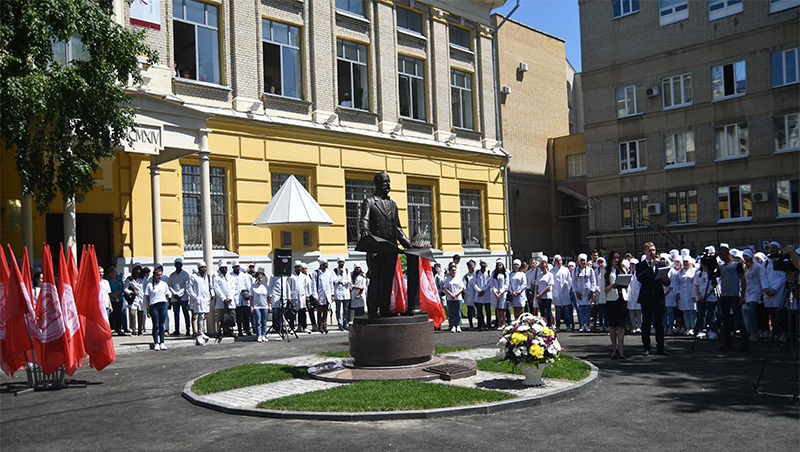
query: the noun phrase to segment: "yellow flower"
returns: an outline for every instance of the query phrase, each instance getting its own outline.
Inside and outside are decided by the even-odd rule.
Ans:
[[[529,352],[534,358],[539,359],[543,358],[544,356],[544,349],[539,345],[535,344],[530,347]]]
[[[525,337],[527,336],[521,333],[516,332],[512,334],[511,339],[511,344],[514,345],[520,344],[525,342],[527,338]]]
[[[543,331],[543,332],[546,337],[553,337],[555,336],[555,332],[550,328],[545,328]]]

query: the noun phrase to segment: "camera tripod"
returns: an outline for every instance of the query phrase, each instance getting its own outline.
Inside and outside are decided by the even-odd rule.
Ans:
[[[276,326],[273,321],[270,330],[278,334],[281,338],[285,338],[290,343],[290,334],[297,338],[299,338],[294,328],[289,326],[289,321],[292,317],[287,315],[288,311],[294,313],[294,304],[289,300],[284,297],[284,289],[287,281],[286,276],[278,276],[279,280],[278,284],[280,284],[280,298],[281,320],[280,325],[276,330]]]
[[[774,326],[771,330],[762,364],[757,381],[753,384],[754,390],[757,394],[766,395],[770,395],[790,398],[795,405],[800,401],[800,381],[798,378],[798,343],[797,338],[790,337],[789,341],[792,358],[793,380],[792,378],[793,394],[775,394],[762,391],[759,388],[769,356],[771,345],[773,342],[776,328]],[[786,272],[787,280],[782,298],[774,320],[772,325],[780,325],[782,314],[788,310],[791,291],[798,291],[798,271],[792,272]],[[794,333],[797,334],[799,325],[795,325]],[[794,322],[798,322],[797,318]]]
[[[712,272],[709,276],[709,282],[708,282],[703,303],[702,313],[698,312],[697,320],[696,320],[694,328],[694,339],[691,347],[691,351],[694,351],[700,330],[701,321],[704,328],[706,325],[705,319],[707,298],[712,294],[714,295],[715,303],[719,303],[721,293],[716,280],[716,272]]]

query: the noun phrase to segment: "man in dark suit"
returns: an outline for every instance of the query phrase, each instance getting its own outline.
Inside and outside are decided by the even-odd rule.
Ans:
[[[400,226],[397,204],[389,198],[390,184],[390,178],[387,173],[382,172],[375,175],[373,180],[375,188],[374,194],[362,201],[359,227],[360,237],[372,235],[387,240],[393,245],[398,242],[405,248],[411,248],[411,244]],[[397,253],[381,253],[369,251],[367,255],[368,274],[370,282],[367,299],[368,314],[369,318],[386,317],[393,315],[390,308],[393,276],[396,267]]]
[[[644,246],[645,259],[636,264],[636,276],[640,284],[638,300],[642,308],[642,330],[641,334],[645,357],[650,354],[650,339],[651,321],[655,329],[657,355],[671,355],[664,349],[664,315],[665,303],[664,286],[671,284],[667,277],[656,279],[656,273],[659,268],[667,265],[659,261],[655,245],[651,242],[646,242]]]

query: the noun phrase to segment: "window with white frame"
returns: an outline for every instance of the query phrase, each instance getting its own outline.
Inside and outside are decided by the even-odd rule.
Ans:
[[[410,239],[415,246],[422,246],[435,247],[433,214],[432,187],[429,185],[413,184],[407,184],[407,191],[408,217],[409,222],[408,229]]]
[[[367,64],[368,58],[368,50],[366,45],[353,41],[342,39],[337,39],[338,97],[338,104],[343,107],[364,110],[369,110],[369,93],[368,68]]]
[[[398,61],[399,100],[400,116],[423,121],[426,120],[426,111],[425,74],[424,61],[416,58],[400,55]]]
[[[792,180],[779,180],[776,185],[778,217],[792,216],[796,216],[800,215],[800,201],[798,197],[798,185],[800,185],[800,179],[796,179]]]
[[[616,95],[617,117],[620,118],[638,114],[643,112],[637,86],[633,85],[622,88],[618,88],[616,91]]]
[[[748,132],[747,123],[739,123],[715,127],[714,132],[715,159],[719,160],[745,156],[749,155]]]
[[[744,185],[738,185],[718,188],[718,220],[723,221],[727,220],[748,219],[752,217],[752,205],[751,186],[748,184]]]
[[[636,195],[632,196],[625,196],[621,197],[621,221],[623,229],[641,225],[645,222],[643,220],[648,219],[647,205],[648,203],[648,195]]]
[[[52,47],[54,57],[54,61],[58,61],[65,64],[75,60],[79,61],[88,60],[90,56],[88,49],[83,44],[79,36],[73,34],[68,41],[63,41],[53,42],[51,47]]]
[[[800,81],[800,49],[795,48],[773,53],[771,57],[772,87],[776,87],[799,83]]]
[[[691,105],[692,98],[691,75],[689,73],[662,79],[662,92],[663,106],[665,109]]]
[[[202,204],[200,167],[196,165],[182,165],[182,190],[184,245],[184,250],[202,250]],[[227,193],[225,171],[223,167],[210,166],[211,215],[212,247],[219,250],[227,248],[227,212],[226,199]]]
[[[263,54],[264,84],[265,93],[297,98],[303,98],[302,81],[302,66],[301,51],[302,35],[299,27],[284,23],[263,18],[262,23],[263,40],[262,44]]]
[[[712,67],[712,98],[716,100],[736,96],[744,95],[746,92],[746,79],[745,60]]]
[[[173,0],[173,22],[174,58],[177,70],[181,77],[217,84],[222,84],[219,28],[220,24],[219,6],[213,4],[192,0]]]
[[[566,161],[567,177],[577,177],[586,176],[585,157],[585,152],[580,154],[574,154],[566,156]]]
[[[640,0],[613,0],[613,18],[616,18],[631,14],[639,11],[640,7]]]
[[[795,7],[800,6],[800,0],[770,0],[770,13],[774,13]]]
[[[659,0],[659,22],[661,26],[688,19],[689,15],[688,4],[688,0]]]
[[[637,171],[646,169],[646,159],[645,144],[644,140],[640,140],[636,141],[624,142],[619,144],[620,166],[620,172]]]
[[[472,46],[471,30],[452,24],[449,24],[449,40],[450,44],[459,47],[466,49],[471,50]]]
[[[743,10],[742,0],[708,0],[708,5],[709,21],[715,20],[742,12]]]
[[[666,167],[689,164],[695,163],[695,147],[693,131],[689,131],[672,134],[664,135],[664,141],[665,163]]]
[[[668,224],[677,224],[696,223],[698,218],[697,189],[677,191],[667,193],[667,208]]]
[[[362,201],[373,194],[374,190],[374,185],[371,180],[363,179],[354,179],[346,178],[345,183],[347,238],[349,247],[355,247],[359,239],[359,228],[360,212]]]
[[[366,0],[335,0],[335,6],[337,10],[343,11],[360,16],[366,17]]]
[[[406,8],[398,6],[396,9],[397,19],[397,24],[398,28],[420,34],[424,34],[424,16],[422,13]]]
[[[800,150],[800,114],[796,113],[780,116],[773,117],[774,151],[777,152],[795,151]]]
[[[461,233],[462,240],[461,242],[463,247],[478,247],[482,246],[482,223],[481,194],[479,189],[460,188]]]
[[[472,74],[455,69],[451,69],[451,98],[452,106],[453,126],[459,128],[475,130],[474,118]]]

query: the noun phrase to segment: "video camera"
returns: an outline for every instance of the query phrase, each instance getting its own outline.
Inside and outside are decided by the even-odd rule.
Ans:
[[[773,268],[778,271],[789,272],[797,272],[798,270],[794,265],[788,253],[779,253],[774,254],[770,255],[770,258],[773,259]]]
[[[716,274],[718,269],[718,265],[717,254],[710,250],[711,249],[706,249],[705,251],[699,258],[700,263],[707,268],[710,274]]]

